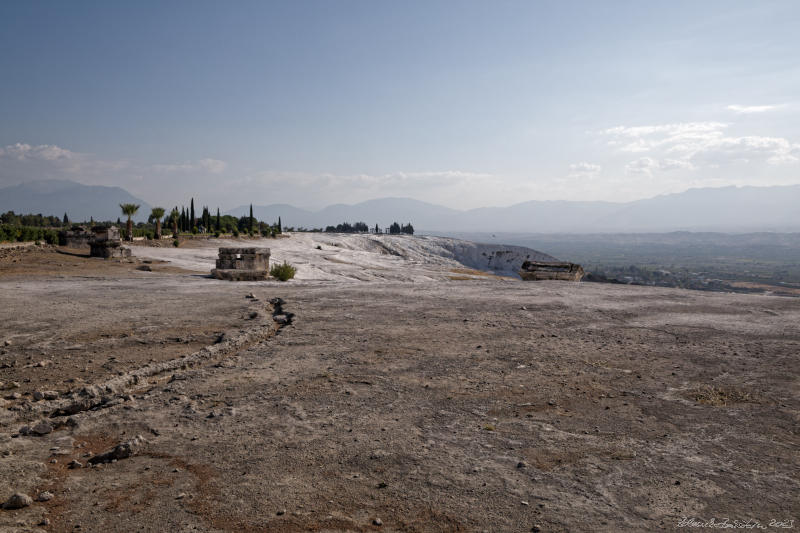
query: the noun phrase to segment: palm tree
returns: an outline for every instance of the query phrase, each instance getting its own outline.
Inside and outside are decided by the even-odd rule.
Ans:
[[[165,209],[160,207],[153,207],[150,214],[151,219],[155,219],[156,224],[155,239],[160,240],[162,235],[161,226],[161,220],[165,213]]]
[[[170,213],[169,218],[172,224],[173,231],[173,235],[176,239],[178,236],[178,221],[180,217],[180,214],[176,206]]]
[[[136,204],[129,204],[119,204],[123,214],[127,216],[127,240],[132,241],[133,239],[133,228],[132,217],[139,209],[140,205]]]

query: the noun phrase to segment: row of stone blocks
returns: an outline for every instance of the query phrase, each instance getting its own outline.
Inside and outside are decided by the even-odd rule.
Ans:
[[[218,279],[234,281],[258,281],[267,279],[269,275],[269,265],[270,249],[261,247],[231,248],[219,248],[219,255],[216,261],[216,268],[211,271],[212,276]]]

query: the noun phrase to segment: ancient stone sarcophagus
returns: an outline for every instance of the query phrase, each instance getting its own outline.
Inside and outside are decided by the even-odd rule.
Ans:
[[[216,261],[216,268],[210,272],[214,278],[235,281],[254,281],[267,279],[269,275],[268,271],[269,265],[270,249],[261,247],[250,247],[246,248],[219,248],[218,257]]]
[[[89,245],[94,238],[94,234],[85,227],[83,226],[73,226],[69,229],[59,232],[59,245],[71,248],[82,248]]]
[[[113,258],[126,258],[131,256],[131,249],[125,245],[123,247],[118,227],[113,226],[97,226],[92,228],[93,238],[90,242],[91,251],[90,254],[92,257]]]
[[[584,270],[580,265],[566,262],[544,262],[524,261],[518,273],[523,280],[528,281],[551,280],[580,281],[584,275]]]

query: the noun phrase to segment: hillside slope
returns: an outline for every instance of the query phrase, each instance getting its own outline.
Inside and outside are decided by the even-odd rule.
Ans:
[[[514,277],[522,262],[527,259],[543,261],[554,260],[551,256],[535,250],[519,246],[475,243],[446,237],[311,233],[293,233],[286,238],[272,239],[212,240],[194,243],[192,247],[166,248],[134,247],[134,255],[168,261],[179,267],[208,273],[213,268],[219,247],[230,246],[244,247],[251,246],[269,247],[271,251],[271,263],[287,261],[297,268],[296,279],[314,281],[377,281],[381,280],[420,281],[442,280],[456,274],[463,275],[466,268],[496,275]]]
[[[61,216],[66,212],[71,221],[87,221],[91,218],[98,220],[115,220],[122,215],[118,204],[131,203],[141,205],[135,218],[136,222],[147,220],[151,207],[147,202],[135,197],[120,187],[94,186],[84,185],[76,182],[61,180],[41,180],[0,189],[0,212],[12,211],[22,214],[37,214]]]

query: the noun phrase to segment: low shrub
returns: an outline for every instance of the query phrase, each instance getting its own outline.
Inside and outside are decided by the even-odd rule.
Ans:
[[[296,268],[286,262],[282,264],[276,264],[271,267],[270,271],[270,275],[275,278],[281,281],[286,281],[293,278],[296,272]]]
[[[175,247],[179,247],[180,244],[179,239],[174,239],[173,242],[173,246]]]

